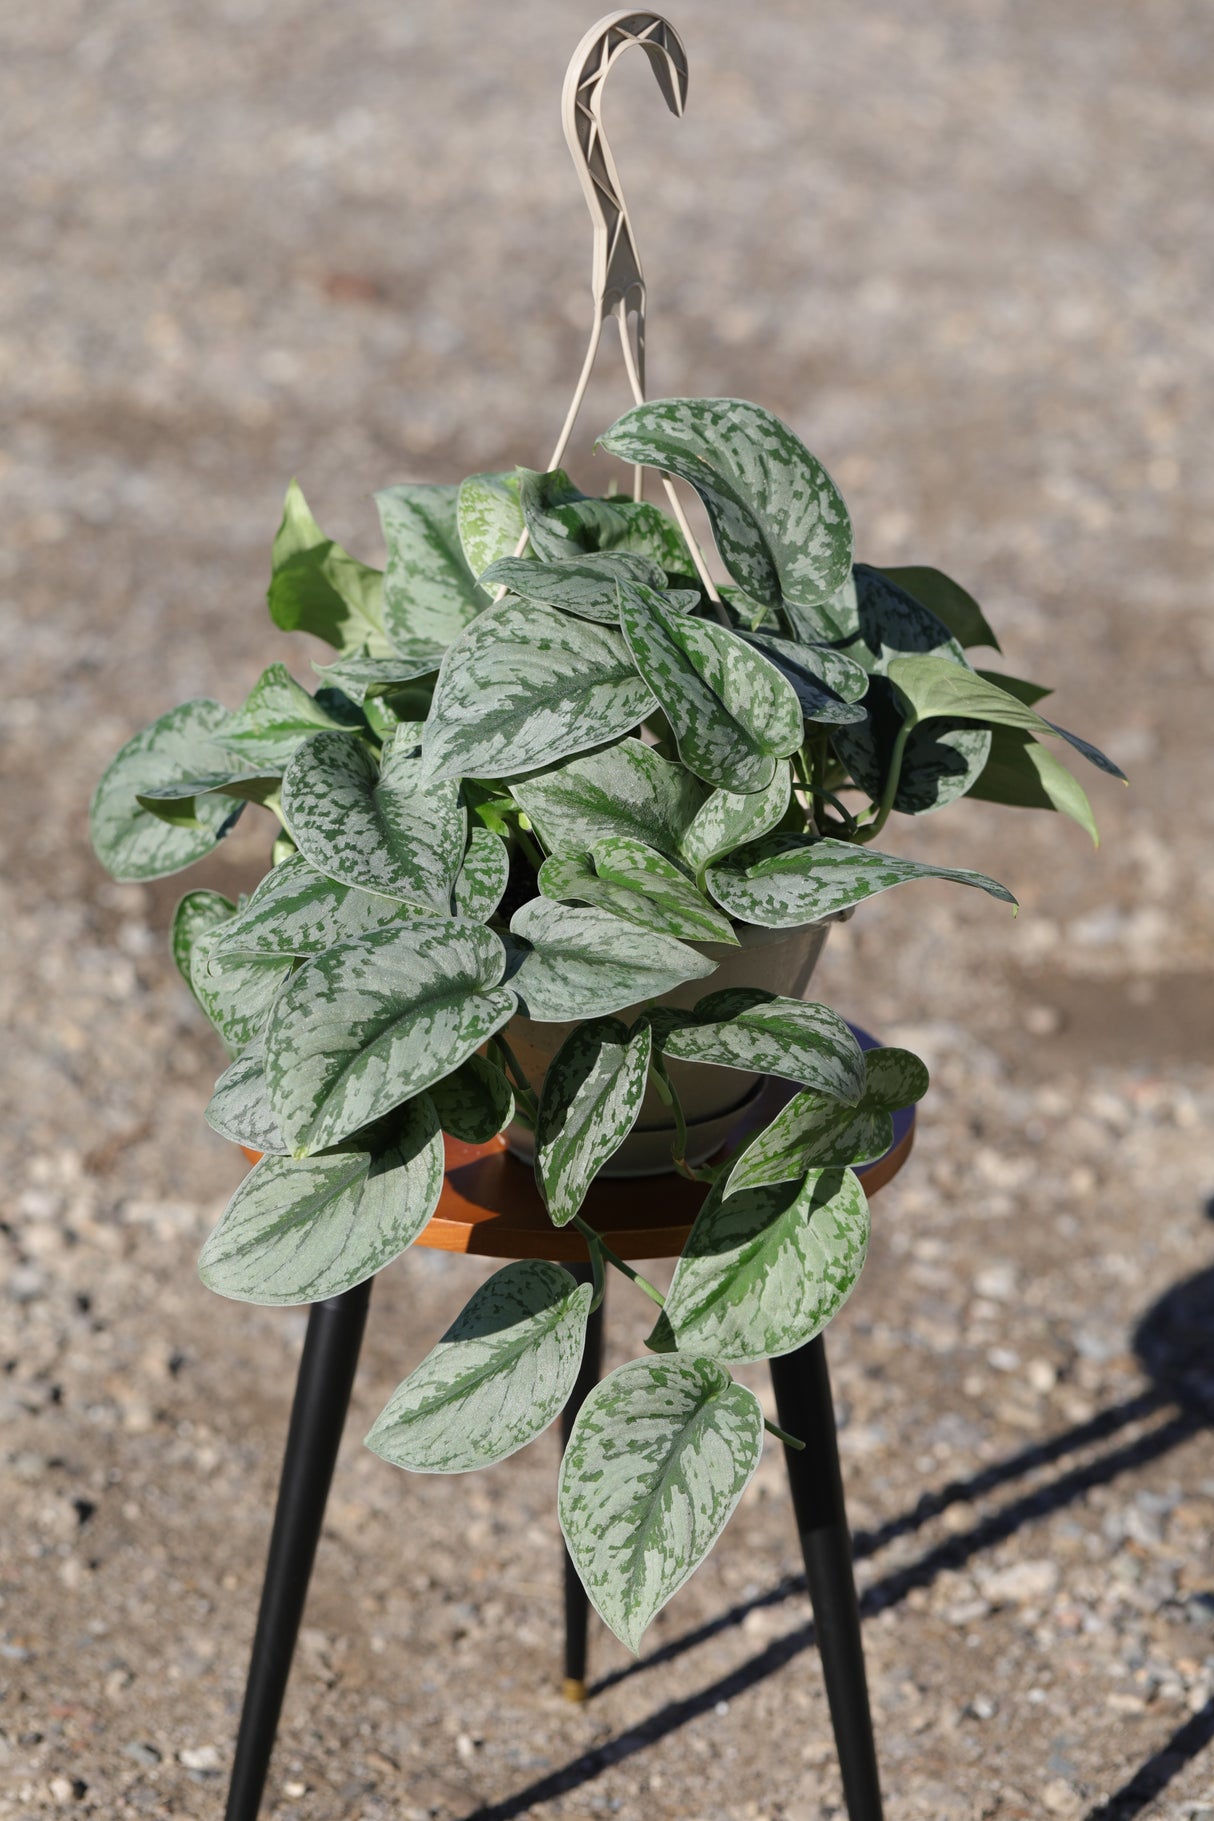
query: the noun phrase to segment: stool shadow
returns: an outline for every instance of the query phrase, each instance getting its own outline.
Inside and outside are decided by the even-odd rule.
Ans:
[[[889,1608],[1033,1522],[1068,1506],[1091,1489],[1161,1458],[1214,1422],[1214,1271],[1213,1267],[1171,1288],[1145,1313],[1134,1333],[1134,1349],[1151,1383],[1141,1391],[1060,1434],[922,1496],[913,1509],[853,1538],[856,1560],[866,1560],[896,1540],[912,1535],[951,1506],[968,1502],[1122,1435],[1126,1429],[1163,1417],[1145,1431],[1063,1471],[870,1584],[859,1599],[863,1616]],[[814,1645],[814,1626],[808,1621],[768,1644],[742,1664],[689,1696],[663,1705],[636,1726],[540,1778],[512,1796],[470,1812],[463,1821],[512,1821],[586,1783],[780,1671]],[[1133,1821],[1214,1737],[1214,1699],[1177,1730],[1113,1793],[1085,1816],[1083,1821]],[[772,1608],[807,1590],[804,1576],[796,1574],[600,1680],[590,1690],[592,1698],[630,1678],[669,1663],[737,1626],[752,1612]]]

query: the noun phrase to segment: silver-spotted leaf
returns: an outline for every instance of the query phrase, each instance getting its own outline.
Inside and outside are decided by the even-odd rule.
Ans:
[[[342,884],[320,872],[301,853],[292,854],[266,874],[247,903],[228,919],[212,954],[220,966],[228,956],[288,956],[305,957],[320,953],[337,941],[410,919],[415,914],[397,900]]]
[[[686,837],[708,795],[707,788],[681,765],[664,759],[637,738],[627,738],[603,749],[572,760],[512,785],[512,793],[552,852],[586,853],[598,842],[618,835],[638,840],[670,857],[679,857]]]
[[[583,1352],[591,1290],[557,1265],[537,1260],[511,1262],[480,1286],[433,1350],[397,1388],[367,1436],[366,1445],[388,1462],[413,1471],[443,1473],[473,1470],[504,1459],[538,1436],[561,1411],[573,1388]]]
[[[676,1059],[774,1075],[813,1088],[845,1104],[854,1105],[865,1091],[865,1059],[856,1038],[842,1018],[824,1006],[769,994],[758,989],[740,988],[710,994],[696,1004],[693,1019],[670,1031],[663,1041],[663,1054]]]
[[[792,928],[824,918],[903,882],[924,878],[937,878],[977,887],[1014,906],[1016,899],[998,882],[977,872],[931,866],[845,842],[775,834],[739,850],[707,871],[708,889],[734,919],[770,928]]]
[[[339,690],[354,703],[375,703],[380,697],[393,695],[418,679],[436,671],[441,661],[443,647],[435,647],[431,650],[417,650],[412,658],[396,656],[385,658],[372,657],[363,649],[327,665],[313,664],[313,668],[326,684]]]
[[[645,929],[684,940],[736,943],[737,939],[728,918],[714,907],[679,867],[652,848],[626,837],[616,836],[597,843],[590,855],[557,855],[543,862],[537,880],[544,896],[559,901],[574,901],[605,908]]]
[[[567,1038],[548,1067],[540,1096],[535,1138],[535,1173],[553,1224],[563,1226],[578,1213],[594,1177],[625,1140],[636,1122],[644,1096],[651,1049],[651,1030],[643,1025],[632,1035],[618,1019],[606,1018],[583,1022]]]
[[[341,729],[360,724],[355,711],[342,721],[297,683],[282,663],[273,664],[262,674],[240,710],[231,715],[216,738],[219,745],[249,764],[264,767],[268,772],[280,776],[302,740],[323,729]]]
[[[427,662],[437,647],[444,650],[487,603],[488,596],[479,588],[462,550],[457,520],[459,490],[456,486],[406,483],[379,492],[375,497],[388,556],[383,580],[384,626],[397,652]]]
[[[847,725],[862,721],[866,711],[859,705],[868,685],[868,674],[859,663],[839,652],[766,634],[747,633],[743,635],[785,676],[796,694],[805,720],[826,725]]]
[[[664,399],[633,407],[600,439],[601,445],[623,460],[655,467],[689,481],[704,501],[723,560],[736,581],[758,602],[778,607],[782,602],[817,602],[831,595],[845,579],[852,561],[852,531],[844,500],[823,466],[781,421],[759,406],[736,399]]]
[[[235,916],[237,907],[221,893],[204,889],[187,893],[176,906],[170,930],[170,948],[176,966],[188,986],[193,990],[191,974],[191,958],[195,944],[203,937]]]
[[[811,1168],[854,1167],[883,1157],[894,1141],[891,1115],[863,1100],[853,1108],[809,1090],[794,1095],[751,1141],[729,1169],[729,1192],[770,1185],[801,1181]]]
[[[369,1278],[408,1247],[422,1231],[436,1207],[443,1183],[443,1144],[434,1109],[424,1094],[403,1109],[389,1136],[376,1140],[374,1149],[352,1148],[305,1160],[267,1155],[244,1180],[203,1248],[198,1265],[204,1284],[229,1298],[266,1305],[309,1303],[338,1295]]]
[[[279,1131],[270,1106],[264,1073],[264,1061],[261,1040],[257,1038],[219,1077],[203,1115],[213,1129],[234,1142],[268,1154],[286,1154],[288,1149]]]
[[[295,963],[289,955],[229,955],[223,947],[226,925],[218,922],[210,931],[200,935],[191,947],[189,980],[193,994],[232,1058],[241,1054],[262,1034],[271,1010]]]
[[[452,1073],[427,1090],[443,1130],[458,1139],[471,1144],[486,1144],[509,1124],[514,1115],[514,1097],[506,1076],[484,1056],[473,1054]]]
[[[866,1077],[863,1104],[877,1109],[892,1112],[911,1106],[923,1098],[930,1086],[930,1076],[925,1064],[912,1052],[896,1047],[878,1047],[865,1052]]]
[[[197,796],[187,826],[176,826],[139,803],[140,793],[201,778],[211,779],[232,772],[231,757],[215,741],[230,717],[220,704],[205,698],[192,700],[160,717],[126,743],[108,766],[95,790],[90,809],[90,832],[97,857],[114,878],[125,882],[155,879],[183,869],[209,853],[243,810],[243,802],[235,796],[213,794]]]
[[[713,973],[716,964],[676,939],[650,932],[640,941],[635,925],[598,907],[575,908],[540,897],[520,907],[510,922],[511,933],[518,939],[510,982],[527,1016],[540,1022],[561,1022],[607,1015],[650,997],[657,997],[684,981]]]
[[[626,552],[584,555],[553,564],[509,556],[495,563],[480,577],[484,586],[502,587],[527,600],[544,603],[575,615],[615,626],[618,622],[619,585],[630,582],[641,583],[660,590],[665,588],[666,573],[649,558]]]
[[[487,922],[496,909],[506,888],[509,875],[509,851],[500,836],[489,829],[478,825],[473,828],[468,848],[453,887],[452,901],[455,914],[479,922]]]
[[[534,552],[541,560],[561,562],[587,554],[628,551],[651,560],[666,573],[691,576],[694,564],[680,530],[663,511],[651,503],[620,498],[590,498],[578,491],[561,470],[542,473],[519,469],[520,499]]]
[[[266,1076],[274,1114],[285,1139],[297,1155],[329,1148],[450,1073],[502,1026],[515,1010],[515,994],[500,985],[506,958],[501,941],[481,925],[428,918],[341,942],[307,963],[294,976],[276,1006],[265,1039]]]
[[[464,558],[471,573],[478,578],[493,562],[514,553],[525,527],[519,496],[519,476],[512,471],[504,473],[480,473],[467,478],[460,485],[457,498],[457,526]]]
[[[780,762],[769,784],[759,792],[741,793],[720,789],[708,795],[683,834],[679,849],[681,856],[701,878],[709,865],[740,846],[756,841],[776,827],[788,808],[791,796],[791,772],[787,762]]]
[[[654,696],[638,675],[625,642],[617,632],[539,604],[507,600],[471,625],[446,654],[422,744],[428,773],[434,777],[503,777],[537,769],[629,732],[654,709]]]
[[[634,585],[621,592],[620,621],[637,667],[670,720],[682,762],[699,777],[718,787],[745,792],[761,790],[772,781],[777,761],[798,749],[803,737],[803,719],[798,699],[790,684],[770,662],[732,630],[673,611],[657,591]]]
[[[677,1351],[737,1363],[765,1359],[791,1352],[811,1340],[839,1310],[855,1285],[866,1256],[869,1233],[869,1207],[859,1180],[850,1169],[812,1169],[798,1181],[738,1189],[730,1179],[715,1184],[694,1223],[675,1272],[663,1310],[647,1344],[659,1352]]]
[[[762,1448],[763,1418],[757,1398],[712,1360],[676,1358],[635,1360],[617,1369],[593,1389],[576,1418],[559,1473],[558,1511],[568,1550],[590,1599],[606,1623],[635,1654],[648,1622],[688,1579],[715,1543],[756,1469]]]

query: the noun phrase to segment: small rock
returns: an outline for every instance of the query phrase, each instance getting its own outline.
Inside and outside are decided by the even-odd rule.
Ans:
[[[162,1762],[162,1754],[155,1746],[145,1742],[137,1741],[132,1741],[122,1747],[124,1753],[138,1763],[150,1766]]]
[[[1070,1785],[1061,1779],[1054,1779],[1046,1785],[1042,1793],[1042,1803],[1047,1812],[1065,1816],[1075,1814],[1078,1808],[1078,1798]]]
[[[1043,1601],[1051,1596],[1059,1583],[1059,1569],[1053,1561],[1037,1559],[1015,1563],[1003,1569],[979,1570],[974,1574],[981,1591],[992,1604],[1020,1604]]]
[[[186,1748],[178,1753],[178,1760],[185,1769],[216,1774],[222,1769],[220,1754],[217,1748],[211,1744],[194,1748]]]
[[[999,1703],[987,1695],[977,1695],[963,1709],[963,1714],[981,1721],[989,1720],[997,1715],[999,1711]]]

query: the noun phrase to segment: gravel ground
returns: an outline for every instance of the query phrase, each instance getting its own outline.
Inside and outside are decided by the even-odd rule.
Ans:
[[[1214,1452],[1211,1448],[1214,914],[1210,884],[1214,349],[1210,312],[1214,16],[1200,0],[876,4],[809,12],[791,0],[681,7],[693,78],[686,121],[665,115],[640,57],[618,71],[610,118],[652,285],[651,389],[754,396],[789,418],[844,485],[868,559],[941,562],[989,605],[1011,668],[1057,684],[1057,715],[1115,753],[1134,787],[1093,785],[1106,840],[1095,857],[1073,825],[966,805],[898,832],[901,850],[994,872],[1022,897],[1019,921],[979,895],[928,884],[878,900],[830,941],[821,995],[934,1067],[913,1164],[879,1199],[870,1267],[829,1337],[890,1820],[1214,1818]],[[0,1816],[213,1817],[220,1812],[303,1315],[226,1305],[197,1285],[192,1258],[242,1169],[199,1117],[219,1060],[164,953],[176,883],[118,889],[100,875],[84,839],[84,802],[101,765],[130,731],[190,693],[238,702],[266,662],[290,655],[260,607],[281,492],[297,472],[326,529],[374,558],[374,487],[545,459],[582,351],[589,241],[555,108],[565,59],[593,8],[266,0],[60,0],[24,7],[0,7],[0,367],[5,665],[0,942],[4,947],[3,1550],[0,1626]],[[628,1821],[822,1821],[843,1811],[778,1454],[771,1451],[711,1561],[657,1621],[639,1665],[597,1630],[594,1698],[576,1710],[556,1696],[559,1573],[552,1436],[485,1476],[405,1480],[357,1446],[383,1399],[484,1274],[477,1264],[413,1253],[382,1275],[266,1806],[279,1821],[481,1821],[616,1814]],[[193,878],[233,890],[257,868],[263,831],[245,828]],[[610,362],[591,396],[581,457],[625,397]],[[645,1309],[614,1297],[612,1362],[639,1350]]]

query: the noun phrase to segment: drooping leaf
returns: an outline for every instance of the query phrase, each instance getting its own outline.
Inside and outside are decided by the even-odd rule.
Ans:
[[[297,483],[293,480],[285,498],[283,519],[274,540],[268,602],[272,622],[285,631],[299,630],[311,633],[343,652],[365,648],[372,656],[389,656],[392,650],[384,631],[382,574],[355,559],[323,533],[311,513]]]
[[[295,681],[281,662],[264,671],[240,710],[230,716],[217,736],[217,743],[247,763],[261,766],[280,776],[302,740],[322,729],[340,729],[351,726],[350,720],[343,722]],[[354,716],[354,725],[361,725],[360,717]]]
[[[928,1073],[920,1059],[903,1049],[871,1049],[864,1053],[864,1090],[858,1102],[850,1108],[817,1092],[807,1091],[794,1095],[761,1132],[753,1137],[729,1169],[729,1192],[801,1179],[810,1167],[854,1166],[881,1158],[894,1142],[891,1114],[920,1100],[929,1087]]]
[[[376,1140],[374,1149],[352,1148],[302,1160],[267,1155],[243,1181],[205,1245],[198,1266],[204,1284],[229,1298],[266,1305],[309,1303],[336,1296],[366,1280],[406,1249],[422,1232],[437,1204],[443,1181],[443,1143],[433,1107],[424,1094],[402,1109],[389,1134]]]
[[[638,739],[629,738],[514,784],[511,792],[536,828],[547,847],[555,852],[587,852],[599,841],[618,835],[638,840],[670,857],[679,857],[684,840],[709,792],[680,765],[664,759]]]
[[[946,626],[951,635],[964,647],[988,646],[999,652],[1001,648],[978,603],[964,588],[934,567],[917,566],[883,567],[880,572],[898,587],[918,601]]]
[[[859,704],[868,686],[868,675],[856,661],[828,648],[808,645],[763,633],[749,633],[744,635],[787,679],[797,696],[805,720],[826,725],[846,725],[864,720],[865,711]]]
[[[222,894],[209,890],[195,890],[185,895],[176,906],[170,930],[170,948],[176,967],[188,986],[193,991],[191,968],[194,947],[201,938],[234,917],[237,907]]]
[[[482,1055],[474,1054],[466,1059],[454,1072],[432,1086],[428,1091],[443,1130],[458,1139],[471,1144],[485,1144],[510,1123],[514,1113],[514,1096],[507,1080],[499,1068]]]
[[[621,498],[590,498],[578,491],[560,469],[545,474],[519,469],[520,499],[535,555],[544,561],[564,561],[584,553],[628,552],[649,558],[668,574],[691,575],[695,567],[680,530],[666,514],[653,504]]]
[[[293,967],[292,957],[272,954],[230,955],[223,948],[225,925],[218,921],[210,930],[198,936],[191,947],[189,981],[195,998],[232,1057],[242,1054],[262,1033],[271,1010]]]
[[[659,468],[690,482],[705,504],[722,557],[735,580],[758,602],[777,607],[784,602],[817,602],[831,595],[845,579],[852,561],[851,525],[843,499],[824,468],[787,427],[762,407],[733,399],[666,399],[636,406],[617,421],[600,441],[604,448],[624,460]]]
[[[480,473],[467,478],[460,484],[457,502],[457,526],[464,558],[471,573],[478,577],[494,562],[513,553],[520,540],[525,524],[519,498],[519,481],[516,472],[502,473]]]
[[[1068,742],[1100,769],[1124,782],[1124,775],[1117,766],[1090,743],[1046,720],[1016,695],[981,676],[936,656],[896,658],[888,667],[888,676],[898,693],[921,722],[938,716],[991,723],[1041,736],[1057,735]]]
[[[514,994],[500,984],[506,959],[500,940],[480,925],[427,918],[403,927],[385,929],[339,943],[303,966],[293,977],[276,1006],[265,1038],[265,1068],[271,1103],[283,1137],[297,1155],[330,1147],[448,1075],[503,1025],[516,1008]]]
[[[950,656],[961,666],[969,668],[961,646],[945,623],[880,570],[858,562],[830,599],[806,606],[785,604],[784,610],[797,640],[816,649],[826,643],[873,675],[883,675],[891,659],[911,653]]]
[[[457,520],[459,490],[457,486],[405,483],[376,493],[376,502],[388,555],[383,581],[384,626],[397,652],[431,664],[486,605],[489,597],[479,587],[462,551]]]
[[[235,1143],[248,1146],[265,1154],[286,1154],[288,1149],[277,1126],[269,1101],[264,1072],[264,1060],[261,1039],[256,1039],[219,1077],[203,1116],[213,1129]]]
[[[535,1137],[535,1174],[553,1224],[563,1226],[579,1212],[593,1178],[628,1136],[636,1122],[644,1096],[651,1048],[651,1030],[643,1026],[630,1036],[628,1028],[616,1018],[602,1018],[581,1023],[564,1042],[546,1071],[540,1096]]]
[[[799,748],[803,735],[803,719],[796,693],[778,670],[739,636],[726,628],[673,612],[656,591],[632,585],[621,593],[620,620],[636,665],[671,722],[682,763],[711,785],[745,792],[762,790],[773,778],[777,761]]]
[[[981,873],[930,866],[841,841],[777,834],[739,850],[707,871],[708,890],[733,918],[771,928],[793,928],[826,917],[900,883],[918,878],[939,878],[975,886],[1015,906],[1016,900],[1003,886]]]
[[[916,815],[938,810],[969,792],[988,760],[992,735],[989,728],[960,720],[939,718],[914,726],[906,743],[893,806],[901,814]],[[865,722],[832,729],[833,749],[854,780],[875,802],[882,798],[906,711],[888,678],[874,674],[864,701]]]
[[[1078,781],[1056,756],[1026,733],[1000,727],[993,734],[990,755],[984,768],[968,794],[977,799],[1015,806],[1058,810],[1072,817],[1089,833],[1094,845],[1098,845],[1098,830],[1089,800]]]
[[[592,1390],[576,1419],[560,1470],[558,1512],[569,1552],[591,1600],[606,1623],[635,1654],[648,1622],[685,1582],[711,1549],[755,1471],[762,1448],[763,1418],[757,1399],[711,1359],[637,1359],[617,1369]]]
[[[812,1170],[797,1182],[738,1189],[727,1179],[714,1185],[692,1227],[659,1319],[646,1344],[656,1351],[700,1354],[735,1363],[778,1357],[806,1344],[832,1319],[852,1291],[866,1257],[869,1233],[868,1204],[859,1180],[850,1169]]]
[[[771,782],[762,790],[751,793],[737,793],[727,790],[716,790],[707,796],[683,834],[679,851],[701,881],[707,866],[738,847],[757,840],[775,828],[787,811],[791,797],[791,776],[789,764],[782,762],[777,765]]]
[[[714,971],[715,963],[673,938],[648,932],[642,941],[634,924],[599,908],[574,908],[538,897],[520,908],[510,922],[511,933],[518,941],[510,982],[527,1016],[541,1022],[558,1022],[602,1016],[663,993],[686,980],[703,977]]]
[[[742,988],[711,993],[697,1003],[690,1019],[671,1031],[663,1040],[663,1054],[677,1059],[775,1075],[815,1089],[845,1104],[856,1104],[865,1088],[865,1063],[857,1040],[841,1017],[824,1006],[774,995],[758,989]]]
[[[1038,702],[1053,693],[1051,689],[1028,680],[1014,677],[985,668],[979,668],[975,673],[988,682],[1012,695],[1023,704],[1032,707]]]
[[[509,874],[509,852],[503,840],[495,833],[483,826],[475,826],[472,831],[469,845],[453,887],[452,902],[456,914],[477,922],[487,922],[497,907],[506,888]]]
[[[338,689],[353,702],[365,704],[395,694],[417,679],[436,671],[441,660],[441,651],[436,649],[432,654],[422,654],[409,658],[395,656],[386,658],[372,657],[363,649],[327,665],[313,664],[314,671],[329,685]]]
[[[452,646],[443,663],[422,745],[430,776],[502,777],[533,770],[626,734],[652,711],[655,699],[636,671],[623,638],[616,632],[538,604],[506,601],[472,624]]]
[[[226,922],[212,955],[220,966],[228,956],[285,956],[305,957],[319,953],[340,940],[409,919],[413,913],[399,901],[342,884],[316,870],[303,854],[295,853],[275,867],[260,882],[249,901]]]
[[[126,743],[103,773],[90,807],[90,831],[96,856],[115,879],[125,882],[155,879],[179,871],[207,854],[232,825],[244,806],[238,798],[220,794],[199,796],[194,812],[197,826],[176,827],[138,803],[139,794],[188,779],[221,775],[231,771],[230,757],[214,741],[228,720],[228,713],[218,702],[196,698],[162,716]]]
[[[364,746],[335,733],[319,733],[304,745],[292,761],[283,780],[283,817],[301,853],[320,871],[339,882],[389,896],[420,911],[449,916],[452,890],[463,860],[467,836],[466,818],[456,786],[424,778],[407,733],[384,749],[379,769]]]
[[[597,844],[589,855],[565,854],[551,857],[542,864],[537,881],[543,894],[552,900],[596,905],[628,919],[643,929],[689,941],[737,943],[730,921],[713,906],[686,875],[656,850],[627,837],[615,836]]]
[[[229,772],[180,779],[176,783],[154,787],[138,793],[137,802],[144,809],[175,828],[197,830],[207,826],[207,813],[198,800],[222,794],[230,799],[267,804],[275,797],[281,781],[280,776],[260,768],[249,769],[232,756]]]
[[[644,584],[661,591],[665,588],[666,575],[651,559],[626,552],[586,555],[559,562],[545,562],[509,557],[497,561],[480,577],[484,586],[503,587],[524,599],[548,605],[590,620],[617,626],[619,616],[619,585],[630,582]]]
[[[447,1473],[476,1469],[504,1459],[539,1435],[560,1412],[572,1391],[582,1357],[591,1290],[556,1264],[527,1259],[510,1263],[481,1285],[433,1350],[397,1388],[367,1436],[365,1445],[388,1462],[413,1471]]]

